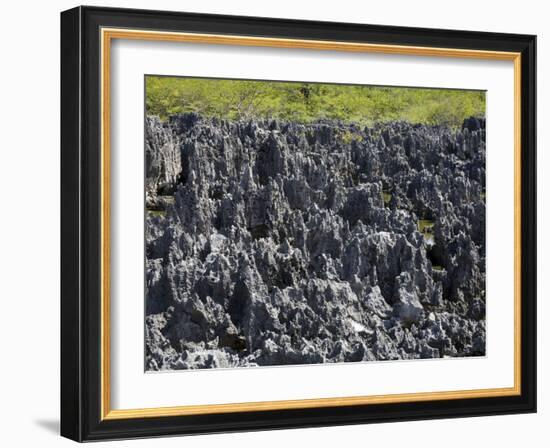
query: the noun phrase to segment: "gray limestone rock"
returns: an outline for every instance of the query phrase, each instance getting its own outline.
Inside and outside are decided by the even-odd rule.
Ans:
[[[479,356],[485,354],[485,122],[472,116],[460,129],[395,122],[365,127],[328,120],[305,125],[271,120],[240,122],[211,119],[192,113],[177,115],[164,122],[155,117],[146,117],[146,212],[145,243],[146,370],[163,370],[431,358],[447,356]]]

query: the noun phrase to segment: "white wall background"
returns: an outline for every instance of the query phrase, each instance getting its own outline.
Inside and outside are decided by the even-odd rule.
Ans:
[[[2,5],[0,91],[0,189],[1,193],[0,248],[0,296],[2,305],[0,319],[0,439],[3,446],[69,446],[72,442],[58,437],[59,391],[59,44],[59,11],[78,5],[72,1],[57,0],[48,2],[28,1],[6,2]],[[257,0],[222,0],[180,1],[172,0],[90,1],[86,4],[215,13],[427,27],[538,34],[538,78],[539,310],[539,413],[535,415],[492,417],[233,434],[118,442],[108,446],[165,447],[187,444],[196,447],[298,446],[304,444],[320,447],[358,445],[424,447],[494,447],[545,446],[550,436],[550,395],[544,378],[548,365],[548,356],[544,357],[544,346],[550,344],[550,333],[542,329],[542,322],[550,320],[550,308],[543,303],[550,287],[550,269],[543,254],[550,251],[550,237],[545,236],[544,227],[549,220],[550,206],[544,197],[550,186],[550,177],[545,175],[550,167],[550,159],[545,152],[546,123],[550,120],[550,100],[545,81],[550,60],[546,38],[550,38],[549,11],[544,1],[499,1],[457,0],[453,2],[396,0],[365,2],[354,0],[323,1],[319,0],[261,2]]]

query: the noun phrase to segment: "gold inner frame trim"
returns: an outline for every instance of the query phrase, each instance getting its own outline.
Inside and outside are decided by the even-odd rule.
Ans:
[[[206,34],[150,31],[130,29],[101,28],[101,212],[101,354],[101,407],[101,420],[160,417],[275,410],[300,409],[375,404],[417,402],[441,400],[513,396],[521,394],[521,197],[521,53],[460,49],[345,42]],[[360,396],[219,404],[127,409],[111,409],[110,326],[110,113],[110,48],[113,39],[122,39],[228,45],[374,53],[420,56],[445,57],[513,61],[514,65],[514,361],[514,387],[502,388]]]

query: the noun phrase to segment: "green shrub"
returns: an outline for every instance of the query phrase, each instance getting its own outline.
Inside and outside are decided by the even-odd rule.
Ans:
[[[485,117],[485,92],[461,90],[371,86],[285,82],[189,78],[146,76],[146,109],[148,114],[157,115],[164,119],[174,114],[193,111],[208,116],[237,120],[244,120],[254,117],[276,118],[306,123],[321,119],[335,119],[363,124],[394,120],[405,120],[413,123],[440,124],[458,127],[466,117],[473,116]]]

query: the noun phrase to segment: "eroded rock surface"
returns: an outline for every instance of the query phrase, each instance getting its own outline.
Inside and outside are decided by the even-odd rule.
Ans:
[[[485,355],[485,120],[470,118],[457,130],[396,122],[367,128],[330,121],[306,125],[275,121],[230,122],[187,114],[175,116],[165,123],[152,116],[146,119],[146,369],[157,370],[469,356]]]

